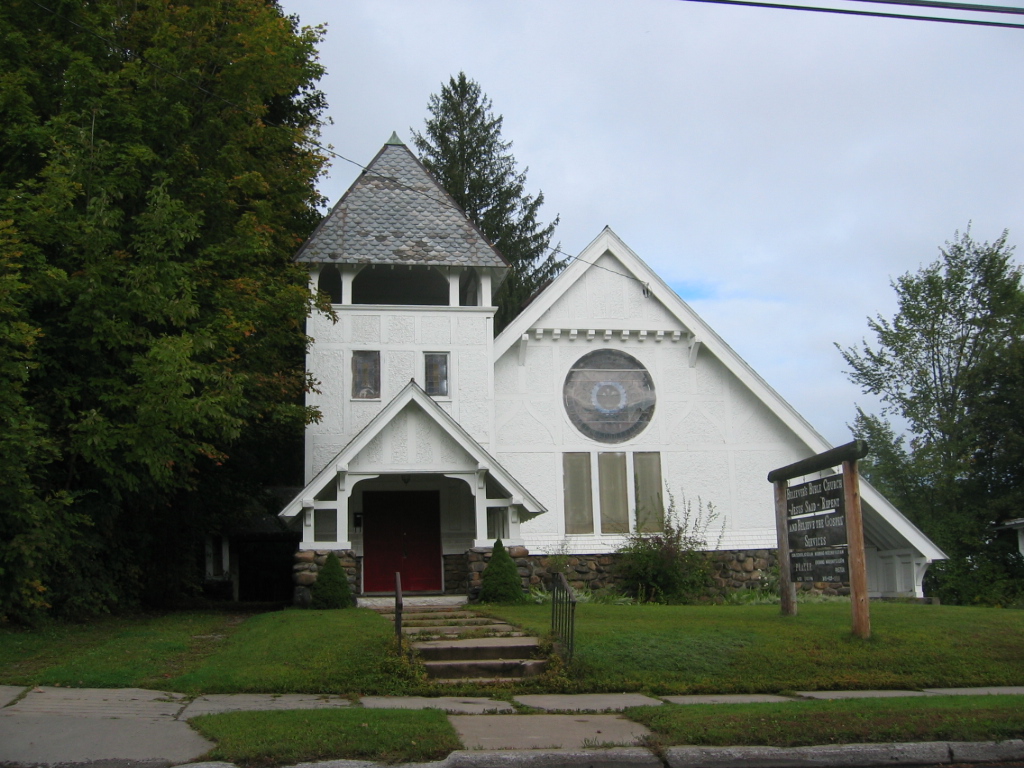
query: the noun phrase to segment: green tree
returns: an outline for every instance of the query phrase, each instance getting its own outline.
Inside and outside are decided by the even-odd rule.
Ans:
[[[349,608],[353,605],[351,590],[347,575],[335,553],[330,551],[326,560],[310,590],[311,594],[311,600],[310,607],[316,609],[334,609]]]
[[[1004,364],[1018,342],[1022,316],[1021,268],[1015,265],[1005,231],[994,243],[974,241],[969,230],[946,243],[937,261],[893,281],[899,308],[891,320],[880,317],[867,321],[878,342],[874,347],[865,342],[839,351],[852,370],[848,376],[866,392],[880,397],[883,413],[873,416],[859,410],[852,431],[875,447],[875,455],[864,466],[865,474],[947,552],[951,560],[933,567],[934,581],[943,600],[962,602],[977,599],[1014,564],[1006,560],[993,571],[995,509],[989,490],[979,494],[977,458],[985,454],[998,418],[999,393],[1013,385],[1013,372]],[[891,424],[892,417],[906,425],[906,438]]]
[[[512,142],[501,140],[503,117],[493,113],[491,100],[483,93],[479,84],[461,72],[429,98],[424,135],[412,130],[413,141],[422,161],[466,214],[510,263],[509,273],[497,295],[496,333],[517,315],[528,299],[562,270],[566,263],[550,245],[559,217],[545,226],[537,220],[544,198],[542,191],[535,196],[525,193],[526,171],[518,172],[515,159],[511,153]]]
[[[514,561],[499,538],[494,545],[491,557],[481,576],[482,583],[479,598],[481,602],[511,604],[525,602],[527,598],[522,586],[522,581]]]
[[[325,160],[314,144],[325,102],[314,84],[323,72],[315,57],[319,31],[302,28],[268,0],[203,0],[138,4],[109,0],[39,4],[26,0],[9,0],[0,6],[0,158],[0,220],[9,221],[8,266],[18,253],[12,290],[1,293],[3,316],[17,319],[22,339],[11,338],[26,364],[3,372],[6,381],[21,380],[4,406],[25,428],[4,434],[3,476],[13,467],[22,491],[50,511],[47,519],[24,505],[0,508],[3,524],[56,529],[47,535],[72,545],[56,546],[44,536],[19,558],[43,564],[19,577],[61,615],[89,614],[146,599],[161,602],[176,597],[195,575],[193,547],[205,536],[253,512],[262,461],[300,433],[304,420],[303,321],[310,308],[305,272],[290,261],[295,249],[316,223],[321,200],[313,187]],[[16,554],[5,536],[0,545],[2,566]],[[13,610],[2,594],[0,615]]]

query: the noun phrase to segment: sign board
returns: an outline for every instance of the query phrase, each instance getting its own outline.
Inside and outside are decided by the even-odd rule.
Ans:
[[[797,582],[807,582],[838,583],[850,581],[847,549],[844,547],[832,549],[818,549],[795,551],[790,553],[792,565],[792,581]]]
[[[789,545],[791,550],[798,550],[820,548],[831,548],[847,545],[846,517],[845,512],[840,511],[788,519],[787,526]]]
[[[787,488],[787,515],[791,517],[799,515],[817,513],[832,510],[843,510],[844,486],[842,474],[818,479]]]

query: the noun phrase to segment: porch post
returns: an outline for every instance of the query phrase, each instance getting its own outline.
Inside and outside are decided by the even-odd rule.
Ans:
[[[477,469],[476,474],[476,481],[474,490],[476,532],[474,547],[489,547],[491,543],[487,536],[487,518],[486,469]]]
[[[347,472],[341,469],[337,473],[337,488],[336,492],[337,506],[337,549],[352,550],[352,545],[349,536],[350,524],[349,501],[351,494],[351,487],[347,482]]]

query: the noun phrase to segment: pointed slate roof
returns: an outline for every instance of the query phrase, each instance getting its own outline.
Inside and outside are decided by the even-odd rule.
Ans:
[[[347,191],[296,254],[298,262],[323,263],[470,266],[507,269],[508,264],[397,135],[393,134],[391,138]]]

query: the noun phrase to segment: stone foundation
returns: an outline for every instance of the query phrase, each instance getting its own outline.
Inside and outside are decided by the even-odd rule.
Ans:
[[[356,595],[361,593],[361,571],[359,559],[353,550],[300,550],[295,553],[295,563],[293,567],[293,580],[295,584],[294,603],[299,606],[308,606],[311,599],[310,586],[315,583],[319,570],[325,564],[330,551],[334,552],[347,576],[352,594]]]
[[[526,547],[510,545],[507,549],[517,567],[525,590],[540,585],[549,588],[553,572],[564,567],[569,584],[575,589],[585,588],[594,591],[617,588],[620,583],[616,568],[619,555],[615,553],[560,555],[530,555]],[[777,581],[778,561],[776,550],[757,550],[714,551],[706,553],[712,565],[712,582],[708,589],[708,597],[714,600],[739,590],[760,588],[770,580]],[[468,596],[471,601],[476,600],[480,590],[482,573],[490,559],[492,550],[488,548],[472,548],[464,554],[443,556],[445,594]],[[295,553],[294,574],[296,605],[308,605],[310,598],[309,589],[331,550],[303,550]],[[361,594],[360,559],[352,550],[334,550],[348,577],[353,594]],[[814,594],[849,596],[849,584],[799,583],[796,589]]]

